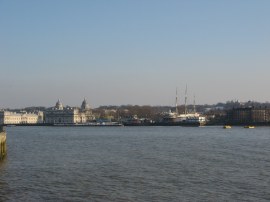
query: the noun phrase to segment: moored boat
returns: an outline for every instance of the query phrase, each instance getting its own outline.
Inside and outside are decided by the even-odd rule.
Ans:
[[[244,126],[244,128],[252,129],[256,127],[255,126],[247,125],[249,126]]]
[[[164,114],[161,124],[163,125],[167,125],[172,126],[170,125],[177,126],[204,126],[206,123],[206,117],[196,112],[195,99],[195,95],[194,97],[193,110],[191,111],[187,109],[187,85],[186,87],[185,96],[184,113],[179,114],[181,113],[178,112],[178,101],[177,88],[176,91],[175,108],[175,112],[172,112],[171,110],[167,113]]]
[[[224,125],[223,128],[226,129],[231,129],[231,126],[229,125]]]

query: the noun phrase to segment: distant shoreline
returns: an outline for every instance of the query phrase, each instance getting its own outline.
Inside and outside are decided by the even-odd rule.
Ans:
[[[153,127],[157,126],[172,127],[178,126],[185,127],[194,127],[213,126],[222,126],[226,125],[235,126],[245,126],[250,125],[259,127],[260,126],[270,126],[270,123],[252,123],[232,124],[228,123],[220,124],[222,123],[216,124],[206,124],[202,126],[196,125],[192,125],[172,124],[157,123],[149,124],[120,124],[122,123],[114,124],[105,124],[99,123],[101,124],[6,124],[2,126],[9,127],[16,127],[20,126],[25,127],[30,126],[40,126],[59,127],[119,127],[123,126],[130,127],[138,127],[149,126]]]

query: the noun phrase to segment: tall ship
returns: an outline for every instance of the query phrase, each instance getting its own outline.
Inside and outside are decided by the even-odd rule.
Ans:
[[[161,124],[163,125],[180,126],[202,126],[206,124],[206,118],[199,113],[196,112],[195,97],[194,95],[194,101],[193,108],[192,112],[188,112],[187,103],[187,87],[186,85],[185,98],[184,113],[180,114],[178,111],[178,101],[177,88],[176,91],[175,110],[175,112],[169,111],[169,112],[164,114]]]

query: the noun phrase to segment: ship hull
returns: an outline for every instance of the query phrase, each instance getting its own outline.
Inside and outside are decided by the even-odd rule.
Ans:
[[[158,123],[158,125],[165,126],[180,126],[193,127],[197,127],[205,125],[204,123],[194,122],[160,122],[162,123]]]
[[[153,123],[125,123],[122,125],[127,126],[175,126],[192,127],[197,127],[206,125],[204,123],[194,122],[189,122],[191,123],[185,122],[157,122]]]

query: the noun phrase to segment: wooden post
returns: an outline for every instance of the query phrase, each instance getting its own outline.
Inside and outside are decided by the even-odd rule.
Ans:
[[[6,140],[6,133],[3,128],[2,126],[0,129],[0,160],[1,160],[5,157],[7,153]]]

